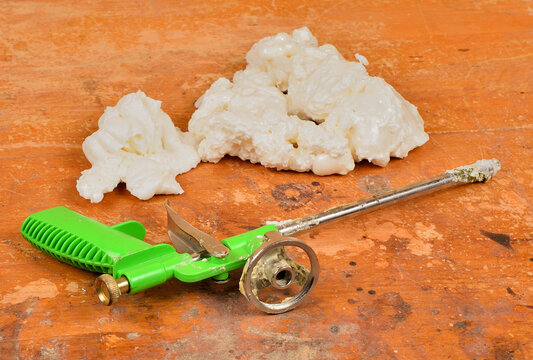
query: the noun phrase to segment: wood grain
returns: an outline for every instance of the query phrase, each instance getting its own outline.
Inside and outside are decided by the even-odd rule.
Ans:
[[[0,357],[7,359],[145,358],[156,359],[423,359],[527,359],[533,352],[533,208],[532,123],[533,7],[528,1],[301,1],[92,1],[5,1],[0,2],[0,107],[1,215],[0,270],[4,275],[0,287]],[[179,196],[158,196],[146,202],[134,198],[122,187],[105,196],[102,203],[92,204],[78,196],[74,185],[81,171],[89,166],[80,148],[83,139],[97,129],[97,121],[106,106],[112,106],[125,94],[141,89],[149,96],[163,101],[163,108],[180,128],[185,130],[196,100],[219,76],[229,77],[245,65],[245,52],[260,38],[307,25],[321,43],[332,43],[349,59],[356,52],[368,57],[370,73],[384,78],[419,109],[431,138],[427,144],[383,168],[363,163],[347,176],[320,177],[310,174],[279,172],[228,157],[217,164],[203,164],[178,178],[186,193]],[[164,200],[168,197],[182,214],[200,228],[222,239],[269,220],[293,218],[366,196],[373,191],[364,177],[385,186],[397,187],[482,158],[494,157],[502,161],[502,171],[489,183],[451,189],[357,218],[322,227],[299,236],[317,250],[322,267],[320,282],[306,303],[295,311],[275,317],[257,313],[237,291],[238,271],[231,282],[221,286],[210,283],[184,284],[174,280],[144,293],[123,297],[116,307],[100,306],[93,290],[94,274],[65,265],[31,247],[19,234],[20,224],[30,213],[61,204],[108,224],[135,218],[147,226],[149,243],[166,242]],[[301,189],[311,195],[294,204],[283,197]]]

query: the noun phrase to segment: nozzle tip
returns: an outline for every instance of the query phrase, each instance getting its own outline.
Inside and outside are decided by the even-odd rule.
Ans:
[[[445,172],[455,177],[456,181],[465,183],[482,182],[486,182],[492,178],[501,168],[500,162],[496,159],[482,159],[470,165],[459,167]]]

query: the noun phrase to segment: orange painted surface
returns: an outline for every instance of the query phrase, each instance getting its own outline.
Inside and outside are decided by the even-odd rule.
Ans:
[[[208,2],[134,1],[77,2],[72,0],[41,2],[6,0],[0,2],[0,112],[1,210],[0,357],[7,359],[144,358],[237,359],[420,359],[525,359],[533,353],[533,168],[532,164],[533,8],[524,1],[305,1],[212,1]],[[139,201],[122,188],[106,195],[102,203],[92,204],[78,196],[74,185],[81,171],[89,166],[81,151],[82,140],[97,129],[97,121],[106,106],[113,106],[124,94],[141,89],[160,101],[177,126],[185,129],[195,101],[215,79],[245,67],[244,53],[260,38],[307,25],[321,43],[333,43],[347,58],[357,52],[369,58],[369,73],[383,77],[420,110],[431,140],[402,160],[393,160],[385,169],[363,163],[348,175],[321,177],[291,172],[278,172],[228,157],[217,164],[203,164],[178,178],[186,194]],[[117,306],[105,307],[98,302],[92,285],[96,275],[65,265],[30,246],[19,234],[19,228],[26,215],[62,204],[109,225],[134,218],[147,226],[149,243],[166,242],[164,200],[169,197],[179,211],[194,224],[221,239],[272,219],[293,218],[368,196],[370,175],[386,186],[398,187],[480,159],[495,157],[501,159],[502,170],[491,182],[451,189],[359,217],[324,226],[298,236],[316,249],[322,266],[320,281],[304,305],[292,312],[272,317],[256,312],[237,291],[238,271],[229,284],[219,286],[207,281],[191,285],[172,281],[151,290],[122,298]],[[298,184],[282,196],[272,190],[283,184]],[[481,232],[499,234],[500,244]]]

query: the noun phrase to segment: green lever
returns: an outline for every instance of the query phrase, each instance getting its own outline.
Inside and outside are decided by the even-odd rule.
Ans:
[[[210,278],[221,281],[227,279],[229,271],[242,267],[250,257],[262,244],[265,239],[265,233],[278,230],[275,225],[266,225],[245,233],[221,241],[229,249],[229,253],[221,258],[205,254],[199,257],[186,253],[179,253],[169,244],[151,245],[143,241],[145,230],[141,222],[129,221],[112,226],[107,226],[67,208],[60,206],[35,213],[29,216],[24,222],[21,229],[22,236],[40,250],[62,261],[80,268],[105,274],[97,282],[97,289],[100,300],[108,305],[117,300],[119,295],[124,292],[135,293],[163,283],[173,277],[185,282],[195,282]]]

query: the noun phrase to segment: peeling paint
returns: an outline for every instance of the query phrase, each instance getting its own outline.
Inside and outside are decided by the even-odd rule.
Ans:
[[[30,298],[40,298],[38,299],[52,298],[56,297],[59,293],[56,285],[49,280],[43,278],[38,280],[31,282],[27,285],[23,287],[17,286],[14,289],[14,291],[4,296],[0,302],[0,303],[5,304],[17,304],[21,303]]]
[[[376,223],[369,225],[373,232],[369,236],[376,240],[380,242],[385,242],[389,240],[391,234],[399,238],[408,238],[412,236],[406,229],[393,223],[393,222],[388,221],[381,223],[376,222]]]
[[[66,291],[73,292],[77,292],[79,291],[79,287],[77,283],[78,282],[69,282],[65,288]]]
[[[375,263],[376,268],[378,268],[382,269],[386,268],[391,264],[385,260],[380,260]]]
[[[427,226],[421,223],[416,223],[415,226],[415,231],[418,236],[419,237],[423,239],[430,240],[441,240],[443,239],[443,235],[436,231],[436,226],[433,224],[429,224],[431,225]]]
[[[120,346],[123,342],[124,340],[125,339],[114,334],[109,334],[104,337],[105,341],[105,346],[109,348]]]
[[[126,334],[126,338],[131,339],[129,340],[133,340],[141,336],[139,333],[135,332],[131,333]]]
[[[248,192],[239,190],[240,189],[233,189],[232,194],[234,203],[239,204],[251,204],[256,205],[258,204],[257,200],[257,196],[253,193]]]
[[[356,240],[353,244],[353,248],[351,249],[355,255],[362,253],[371,249],[375,245],[373,240],[367,238],[363,238],[363,239]]]
[[[63,358],[61,354],[61,349],[60,344],[55,343],[54,346],[50,347],[51,346],[42,347],[39,351],[39,358],[47,360],[59,360]]]
[[[435,225],[431,224],[427,226],[421,223],[416,223],[415,226],[416,237],[410,239],[410,241],[407,247],[414,255],[421,256],[426,256],[432,254],[433,244],[433,240],[442,240],[443,238],[442,234],[441,234],[435,230]]]

